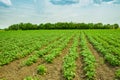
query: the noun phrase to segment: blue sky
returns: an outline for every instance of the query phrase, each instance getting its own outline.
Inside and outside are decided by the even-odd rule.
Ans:
[[[109,23],[111,24],[116,23],[120,24],[120,0],[0,0],[0,28],[4,28],[7,27],[12,24],[23,22],[29,22],[37,24],[41,23],[52,22],[50,23],[61,22],[83,22],[88,23],[92,22],[94,23],[101,22],[105,24]]]

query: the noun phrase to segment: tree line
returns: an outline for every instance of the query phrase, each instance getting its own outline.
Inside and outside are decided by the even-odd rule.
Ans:
[[[43,23],[45,24],[42,23],[38,25],[37,24],[27,23],[22,23],[10,25],[7,29],[6,27],[6,30],[32,30],[47,29],[115,29],[119,28],[119,25],[117,24],[111,24],[113,25],[109,24],[95,23],[96,24],[92,23],[77,23],[69,22],[71,23],[63,22],[59,22],[55,23],[54,24],[52,23]]]

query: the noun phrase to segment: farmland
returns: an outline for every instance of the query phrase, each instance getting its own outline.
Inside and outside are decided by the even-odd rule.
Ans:
[[[109,30],[105,29],[107,30],[36,30],[16,31],[1,31],[0,34],[0,80],[116,80],[114,79],[119,80],[120,78],[120,31],[119,29],[114,30],[114,29]]]

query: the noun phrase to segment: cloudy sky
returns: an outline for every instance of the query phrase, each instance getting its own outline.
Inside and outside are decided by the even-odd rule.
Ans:
[[[4,28],[7,27],[12,24],[16,23],[25,22],[29,22],[37,24],[41,23],[52,22],[50,23],[61,22],[83,22],[88,23],[92,22],[95,23],[100,22],[105,23],[103,24],[109,23],[111,24],[116,23],[120,24],[120,0],[0,0],[0,28]]]

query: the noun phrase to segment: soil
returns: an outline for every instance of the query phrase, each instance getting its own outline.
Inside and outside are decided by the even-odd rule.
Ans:
[[[97,62],[96,67],[96,73],[95,80],[114,80],[115,75],[114,74],[114,69],[105,63],[104,62],[104,58],[100,55],[101,54],[97,52],[92,45],[92,44],[89,43],[89,40],[88,42],[88,46],[91,51],[95,57],[96,59],[96,64]]]
[[[66,54],[69,53],[69,49],[73,42],[73,38],[71,38],[70,41],[69,40],[67,47],[66,45],[66,49],[65,47],[61,52],[60,56],[56,57],[51,64],[47,63],[44,63],[44,64],[47,68],[47,73],[45,75],[41,76],[39,76],[41,80],[65,80],[62,72],[63,59]]]
[[[23,80],[23,78],[25,78],[27,76],[32,75],[32,76],[36,75],[35,71],[37,66],[38,66],[38,63],[39,65],[42,61],[42,59],[39,59],[39,63],[38,61],[37,63],[32,65],[33,66],[27,66],[20,68],[20,67],[19,63],[20,65],[19,61],[14,61],[16,62],[11,63],[8,65],[6,65],[0,69],[0,74],[3,74],[1,75],[0,75],[0,79],[4,78],[3,79],[6,78],[4,79],[11,80]]]

